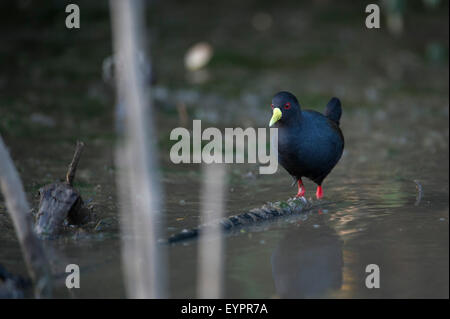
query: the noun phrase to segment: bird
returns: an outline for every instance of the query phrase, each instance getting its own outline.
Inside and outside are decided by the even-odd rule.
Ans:
[[[316,199],[323,199],[322,183],[341,158],[344,148],[344,137],[340,127],[340,120],[342,112],[341,101],[333,96],[326,106],[324,114],[313,110],[303,110],[296,97],[291,93],[283,90],[274,95],[271,106],[272,110],[272,116],[268,127],[274,127],[278,129],[278,161],[281,165],[294,179],[298,186],[298,192],[296,197],[304,197],[306,191],[301,178],[305,177],[317,184]]]

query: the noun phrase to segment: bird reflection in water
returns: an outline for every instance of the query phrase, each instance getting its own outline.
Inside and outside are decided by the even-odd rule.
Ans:
[[[322,298],[327,296],[327,294],[340,289],[342,284],[342,272],[343,264],[342,241],[335,231],[324,223],[317,225],[308,222],[299,227],[294,230],[287,232],[286,236],[279,242],[273,253],[271,258],[272,270],[272,274],[278,296],[282,298]]]

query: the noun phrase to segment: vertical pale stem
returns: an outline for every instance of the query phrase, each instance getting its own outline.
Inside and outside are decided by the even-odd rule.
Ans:
[[[120,202],[123,261],[127,294],[130,298],[162,298],[166,297],[165,253],[157,241],[161,234],[162,225],[161,216],[161,195],[156,160],[156,148],[153,144],[156,140],[153,130],[153,121],[149,96],[145,92],[144,78],[139,63],[138,55],[145,50],[142,42],[145,38],[144,19],[145,8],[142,1],[134,0],[110,0],[114,46],[116,57],[116,84],[118,92],[117,99],[125,104],[125,136],[120,142],[116,152],[116,162],[119,169],[117,176]]]
[[[202,222],[209,224],[211,225],[206,227],[201,231],[199,241],[199,266],[197,278],[198,278],[198,294],[199,298],[221,298],[223,293],[224,242],[221,225],[216,222],[223,217],[224,211],[224,200],[226,188],[226,166],[223,164],[204,164],[203,183],[201,192],[202,200]]]
[[[50,267],[41,243],[35,234],[33,229],[29,205],[27,201],[23,186],[18,173],[0,135],[0,189],[4,196],[6,203],[7,210],[13,222],[30,277],[33,279],[35,290],[35,297],[51,297],[51,284]]]

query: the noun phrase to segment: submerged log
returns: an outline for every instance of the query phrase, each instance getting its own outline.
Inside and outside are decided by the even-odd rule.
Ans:
[[[43,236],[52,236],[61,232],[63,228],[65,219],[69,224],[80,225],[90,221],[90,211],[85,207],[81,196],[77,190],[73,188],[73,183],[76,171],[81,155],[84,146],[84,142],[77,142],[75,153],[66,175],[66,180],[63,182],[58,182],[47,185],[43,187],[39,190],[40,194],[40,199],[39,210],[37,214],[35,229],[37,234]]]
[[[30,279],[21,277],[22,276],[12,274],[9,272],[0,264],[0,299],[11,299],[22,298],[26,297],[26,292],[32,289],[32,283]]]
[[[309,210],[315,206],[314,202],[308,201],[305,197],[299,198],[291,198],[284,202],[267,203],[261,207],[253,209],[247,212],[221,219],[211,223],[203,224],[195,228],[190,229],[186,229],[179,233],[172,235],[166,242],[170,244],[180,242],[186,240],[195,238],[206,228],[219,224],[224,232],[228,232],[255,225],[259,223],[269,221],[281,217],[300,213]]]

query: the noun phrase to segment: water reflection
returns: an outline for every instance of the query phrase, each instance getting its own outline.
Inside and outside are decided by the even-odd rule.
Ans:
[[[323,297],[326,293],[340,289],[342,284],[342,272],[343,264],[342,241],[334,229],[326,225],[321,218],[320,224],[306,224],[291,231],[287,232],[286,236],[278,243],[271,257],[272,270],[272,274],[277,294],[282,298],[312,298]]]

